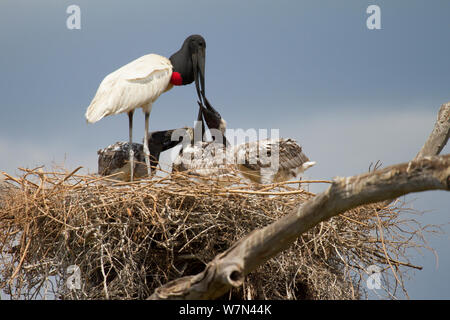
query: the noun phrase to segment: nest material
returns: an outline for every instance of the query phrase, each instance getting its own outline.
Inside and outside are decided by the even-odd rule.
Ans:
[[[131,183],[115,182],[107,177],[75,174],[79,168],[69,173],[61,169],[52,172],[24,169],[22,176],[15,178],[4,173],[6,182],[0,186],[0,289],[8,296],[15,299],[145,299],[158,287],[171,280],[201,272],[209,261],[253,230],[265,226],[288,213],[315,196],[294,184],[248,185],[236,177],[233,187],[223,187],[216,181],[198,182],[187,174],[178,173],[151,180]],[[419,267],[410,264],[407,258],[408,249],[426,247],[422,234],[423,228],[413,220],[400,219],[399,213],[405,208],[385,207],[378,204],[362,206],[321,223],[300,237],[292,246],[251,273],[241,287],[232,289],[223,299],[357,299],[366,297],[367,266],[376,265],[383,271],[382,286],[388,296],[395,297],[400,287],[405,292],[402,276],[406,270]],[[79,267],[82,288],[70,289],[67,284],[74,264]]]

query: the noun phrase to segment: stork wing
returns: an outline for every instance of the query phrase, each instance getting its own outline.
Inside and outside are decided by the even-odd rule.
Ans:
[[[169,70],[171,71],[172,67],[170,60],[162,56],[155,54],[149,54],[141,57],[133,61],[117,70],[117,71],[121,73],[122,78],[131,81],[149,81],[152,77],[156,71]]]
[[[235,147],[235,153],[237,162],[247,168],[254,171],[271,166],[271,161],[277,159],[275,152],[278,152],[279,169],[287,169],[285,170],[294,169],[300,167],[305,163],[309,161],[308,157],[302,152],[302,148],[293,139],[280,139],[278,140],[270,139],[255,141],[239,145]]]
[[[127,112],[154,102],[168,87],[172,73],[172,66],[169,59],[155,54],[151,54],[140,57],[106,76],[99,86],[95,96],[85,114],[87,121],[92,123],[98,121],[104,117],[109,115]]]
[[[309,161],[309,159],[303,152],[301,146],[297,144],[294,140],[290,139],[285,140],[283,138],[280,142],[280,168],[287,169],[292,169],[300,167],[305,163]]]

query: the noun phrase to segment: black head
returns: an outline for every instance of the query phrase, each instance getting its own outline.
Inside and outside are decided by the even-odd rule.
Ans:
[[[219,112],[214,108],[212,106],[205,96],[204,100],[206,107],[198,100],[199,107],[202,113],[204,119],[209,129],[212,130],[212,129],[219,130],[222,136],[222,141],[225,146],[230,145],[225,136],[226,126],[226,122],[221,116]]]
[[[183,85],[189,84],[195,81],[196,89],[199,98],[202,102],[202,98],[205,94],[205,55],[206,43],[204,38],[200,35],[190,35],[184,42],[180,50],[175,53],[169,58],[172,64],[174,72],[180,73]]]
[[[202,111],[203,117],[209,129],[214,129],[219,130],[224,134],[225,134],[226,126],[226,122],[221,116],[219,112],[214,108],[212,106],[206,97],[204,97],[204,101],[206,106],[206,108],[199,101],[198,103]]]
[[[172,129],[170,130],[154,131],[149,133],[148,143],[150,151],[150,152],[153,150],[163,152],[174,147],[180,143],[182,142],[182,137],[177,140],[173,140],[172,138],[172,134],[175,130],[179,130],[177,129]]]

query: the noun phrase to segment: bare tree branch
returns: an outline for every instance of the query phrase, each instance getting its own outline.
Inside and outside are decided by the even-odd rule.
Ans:
[[[204,271],[198,275],[185,277],[173,281],[157,289],[150,299],[213,299],[221,296],[233,286],[238,286],[242,284],[245,276],[257,267],[292,244],[300,235],[320,222],[360,205],[377,202],[394,198],[413,192],[418,192],[428,190],[450,190],[450,155],[435,157],[428,157],[397,165],[373,172],[347,178],[337,178],[328,190],[306,203],[296,211],[262,229],[254,231],[209,263]]]
[[[336,178],[331,186],[324,192],[304,204],[294,212],[260,230],[256,230],[239,241],[226,251],[220,254],[206,266],[204,271],[194,276],[189,276],[177,279],[166,284],[156,290],[148,299],[212,299],[220,297],[233,286],[240,286],[243,282],[246,275],[271,258],[288,247],[302,234],[320,222],[360,205],[383,201],[389,202],[398,197],[409,193],[430,190],[450,190],[450,155],[429,157],[440,153],[448,140],[450,133],[450,102],[441,106],[436,124],[427,141],[415,159],[408,163],[399,164],[369,173],[346,178]]]
[[[450,102],[442,104],[438,113],[437,119],[433,129],[425,143],[419,152],[415,157],[414,160],[424,157],[429,156],[435,156],[440,154],[440,153],[447,143],[450,136]],[[382,205],[387,206],[396,199],[391,199],[385,201]]]
[[[450,136],[450,102],[442,105],[439,111],[437,119],[434,128],[420,152],[416,155],[415,160],[421,157],[438,155],[442,150],[446,144]]]

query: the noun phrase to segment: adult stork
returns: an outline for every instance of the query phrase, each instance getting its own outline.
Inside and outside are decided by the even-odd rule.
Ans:
[[[191,35],[184,42],[181,48],[168,59],[156,54],[145,55],[129,63],[106,76],[101,83],[91,103],[87,109],[85,116],[89,123],[94,123],[106,116],[127,112],[129,120],[129,144],[132,145],[133,112],[137,108],[142,108],[145,115],[144,152],[148,175],[151,175],[150,153],[148,145],[149,119],[153,104],[161,94],[169,90],[174,86],[186,85],[195,81],[196,89],[200,102],[205,93],[204,75],[205,63],[205,52],[206,44],[204,38],[199,35]],[[134,165],[133,148],[128,148],[131,173],[129,178],[133,179],[134,173]]]
[[[207,180],[211,177],[226,177],[233,170],[253,182],[263,184],[287,181],[298,176],[317,162],[311,161],[303,152],[301,146],[291,139],[266,139],[247,143],[231,147],[225,136],[226,122],[211,105],[208,100],[204,97],[206,108],[199,102],[203,117],[210,130],[216,130],[213,141],[208,142],[202,141],[193,141],[192,145],[181,150],[173,165],[174,171],[188,171],[193,174]],[[276,153],[279,157],[271,157]]]

